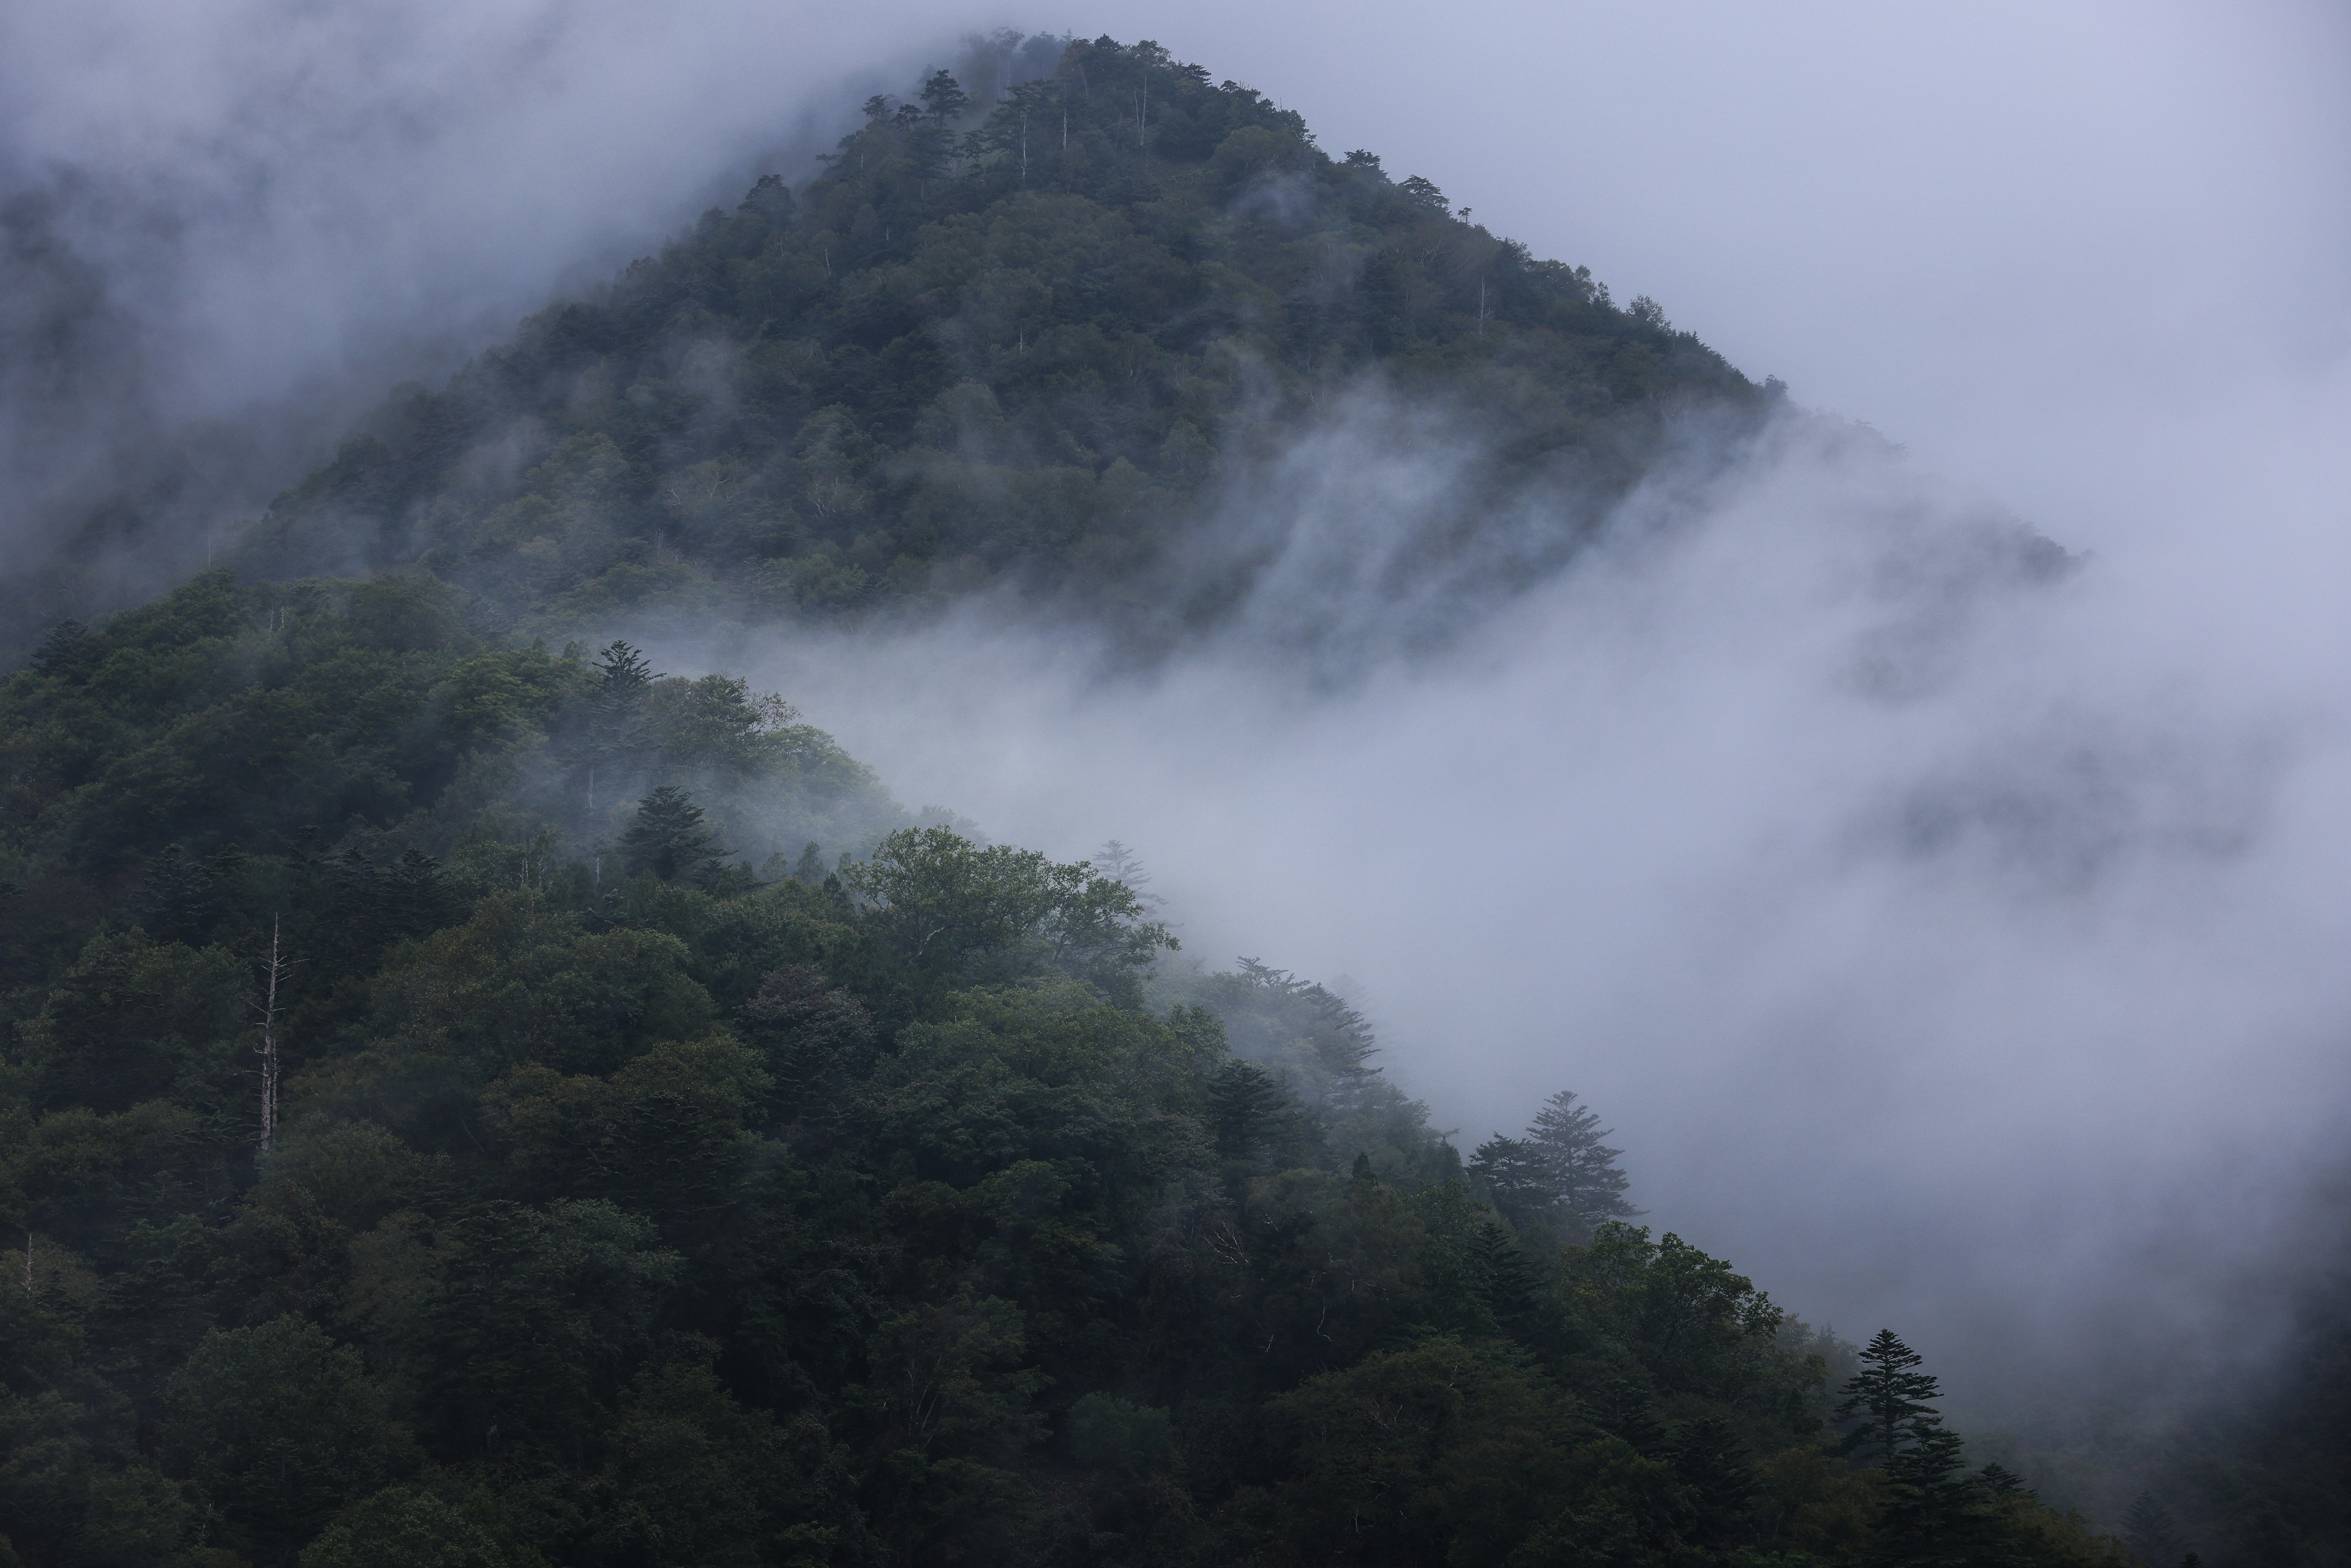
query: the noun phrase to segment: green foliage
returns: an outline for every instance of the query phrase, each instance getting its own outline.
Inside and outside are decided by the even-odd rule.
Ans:
[[[1929,1402],[1939,1396],[1938,1379],[1917,1370],[1924,1359],[1888,1330],[1882,1330],[1858,1354],[1863,1368],[1851,1382],[1835,1412],[1840,1418],[1860,1418],[1844,1439],[1846,1450],[1871,1450],[1881,1466],[1890,1467],[1904,1451],[1914,1447],[1939,1422]]]
[[[1472,591],[1508,590],[1556,564],[1656,455],[1670,413],[1701,409],[1732,430],[1762,418],[1764,392],[1654,308],[1619,309],[1585,269],[1544,260],[1454,214],[1428,180],[1392,181],[1370,154],[1330,159],[1297,115],[1145,43],[1097,38],[1023,68],[1046,74],[1007,87],[998,68],[925,75],[914,103],[880,105],[797,192],[770,176],[590,297],[553,305],[435,392],[406,389],[328,463],[278,498],[242,544],[238,566],[272,577],[407,563],[503,606],[550,637],[725,618],[842,615],[935,601],[992,583],[1103,610],[1109,626],[1149,647],[1229,612],[1264,563],[1252,546],[1231,549],[1216,522],[1225,486],[1243,484],[1354,391],[1387,387],[1462,411],[1490,452],[1406,549],[1490,561]],[[1580,503],[1529,532],[1510,497],[1562,475]],[[385,607],[385,644],[433,637],[416,626],[450,602],[421,597]]]
[[[387,1398],[366,1374],[357,1351],[336,1344],[318,1325],[289,1315],[255,1327],[209,1333],[166,1385],[162,1406],[163,1453],[167,1469],[192,1480],[220,1513],[224,1540],[256,1563],[287,1563],[344,1502],[372,1491],[410,1462],[409,1435],[390,1418]]]
[[[1008,578],[1199,621],[1239,593],[1146,592],[1217,496],[1369,373],[1481,407],[1506,455],[1458,496],[1466,547],[1502,488],[1572,459],[1595,497],[1636,473],[1669,396],[1747,407],[1746,384],[1692,340],[1451,215],[1433,184],[1324,157],[1297,118],[1157,48],[1096,39],[990,79],[927,72],[914,104],[883,99],[804,191],[768,179],[594,301],[558,308],[437,393],[407,400],[271,508],[240,560],[278,577],[359,557],[402,568],[354,580],[245,580],[213,571],[95,628],[60,627],[0,695],[0,1215],[26,1244],[0,1260],[0,1563],[580,1565],[1115,1563],[1884,1563],[1964,1543],[1975,1562],[2091,1562],[2087,1540],[1914,1413],[1876,1470],[1848,1464],[1819,1429],[1824,1373],[1813,1343],[1726,1262],[1622,1223],[1625,1179],[1592,1110],[1562,1094],[1465,1171],[1458,1151],[1380,1071],[1372,1027],[1336,990],[1258,961],[1185,970],[1127,853],[1076,863],[910,821],[862,764],[737,676],[665,674],[627,642],[549,650],[540,632],[684,612],[841,613]],[[281,1115],[263,1153],[255,982],[275,932]]]
[[[662,786],[640,802],[635,819],[622,833],[621,842],[625,864],[630,872],[649,873],[664,882],[710,880],[722,856],[701,810],[684,792],[673,786]]]
[[[885,836],[868,860],[848,869],[845,883],[870,904],[870,925],[912,970],[942,983],[1007,980],[1056,968],[1082,975],[1113,994],[1128,996],[1159,951],[1178,946],[1164,925],[1145,919],[1144,906],[1127,885],[1099,874],[1088,862],[1054,863],[1040,853],[1001,845],[979,847],[946,828],[904,829]]]

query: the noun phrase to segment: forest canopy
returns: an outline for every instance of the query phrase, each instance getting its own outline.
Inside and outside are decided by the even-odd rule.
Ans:
[[[404,392],[246,531],[234,559],[244,573],[289,578],[408,564],[503,605],[552,640],[713,615],[754,621],[908,612],[994,585],[1040,597],[1154,645],[1228,616],[1263,567],[1265,540],[1222,506],[1349,400],[1388,388],[1421,410],[1459,407],[1482,455],[1395,548],[1394,591],[1437,559],[1485,561],[1461,591],[1507,590],[1556,565],[1656,457],[1671,419],[1704,414],[1728,434],[1756,423],[1771,399],[1646,299],[1621,308],[1586,269],[1540,259],[1457,214],[1427,179],[1394,180],[1369,152],[1332,158],[1296,114],[1159,48],[1103,39],[1003,54],[983,95],[934,72],[907,100],[876,98],[814,179],[795,190],[773,175],[590,296],[556,304],[437,390]],[[1531,486],[1561,501],[1531,527],[1504,527]]]
[[[1338,993],[1254,958],[1215,969],[1180,954],[1127,851],[1072,863],[910,818],[831,741],[737,679],[666,675],[628,644],[556,651],[496,632],[498,608],[423,575],[242,585],[220,571],[93,631],[65,630],[0,691],[0,756],[11,782],[0,894],[0,1214],[22,1233],[0,1295],[0,1537],[18,1563],[53,1564],[1140,1563],[1426,1561],[1816,1563],[1928,1562],[1956,1540],[2021,1563],[2114,1562],[2108,1547],[1962,1452],[1916,1396],[1887,1436],[1834,1404],[1852,1350],[1794,1322],[1726,1261],[1626,1221],[1626,1177],[1593,1111],[1563,1092],[1469,1164],[1387,1076],[1367,1020]]]

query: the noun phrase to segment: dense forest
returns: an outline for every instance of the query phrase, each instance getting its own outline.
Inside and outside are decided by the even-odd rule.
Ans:
[[[242,587],[219,571],[89,633],[63,628],[0,694],[9,797],[0,1205],[23,1235],[1,1294],[0,1536],[25,1564],[1079,1563],[2096,1563],[2117,1559],[1997,1467],[1971,1467],[1933,1412],[1934,1383],[1890,1335],[1862,1354],[1804,1329],[1725,1262],[1639,1225],[1597,1116],[1565,1092],[1465,1159],[1380,1072],[1369,1028],[1340,997],[1262,962],[1187,967],[1124,854],[1070,864],[905,817],[865,771],[776,701],[724,677],[664,676],[626,644],[555,653],[513,637],[494,607],[423,576]]]
[[[1434,571],[1483,597],[1552,569],[1693,421],[1735,444],[1775,403],[1660,312],[1471,225],[1429,182],[1320,151],[1296,115],[1158,49],[1100,41],[1003,40],[867,111],[811,182],[768,180],[592,297],[558,304],[437,390],[408,389],[182,587],[99,623],[40,626],[0,703],[0,1222],[16,1229],[0,1289],[0,1567],[829,1563],[2093,1564],[2133,1560],[1944,1426],[1921,1356],[1889,1332],[1856,1347],[1792,1319],[1750,1280],[1649,1219],[1599,1113],[1565,1090],[1465,1152],[1382,1072],[1372,1029],[1342,995],[1264,960],[1184,953],[1128,852],[1063,863],[898,800],[787,702],[726,674],[671,674],[621,632],[786,618],[911,615],[978,591],[1019,595],[1154,648],[1235,614],[1278,548],[1225,505],[1330,418],[1400,395],[1429,420],[1474,413],[1480,457],[1380,563],[1416,638],[1449,623],[1416,586]],[[2143,1561],[2286,1562],[2320,1545],[2305,1502],[2264,1537],[2216,1504],[2189,1530],[2153,1501],[2133,1521]],[[1534,486],[1575,500],[1530,527],[1513,501]]]
[[[1478,455],[1399,526],[1365,591],[1391,604],[1387,636],[1440,635],[1453,608],[1552,568],[1655,461],[1677,418],[1750,430],[1772,400],[1643,298],[1620,308],[1590,276],[1476,227],[1426,178],[1392,179],[1371,152],[1326,156],[1296,115],[1156,47],[1072,43],[1047,76],[1002,89],[985,108],[943,70],[906,101],[877,98],[816,179],[797,193],[772,176],[593,297],[556,305],[437,391],[398,395],[329,463],[278,498],[234,551],[240,570],[286,578],[412,564],[516,610],[550,639],[725,620],[886,612],[998,586],[1107,624],[1146,649],[1230,615],[1282,542],[1265,536],[1265,507],[1221,503],[1284,484],[1280,458],[1306,433],[1389,392],[1410,394],[1384,435],[1405,440],[1452,408],[1474,424]]]

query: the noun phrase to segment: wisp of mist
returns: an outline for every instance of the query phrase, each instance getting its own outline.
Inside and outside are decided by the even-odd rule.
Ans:
[[[2231,1343],[2255,1344],[2264,1323],[2220,1285],[2263,1270],[2296,1227],[2343,1108],[2351,710],[2303,636],[2341,654],[2339,631],[2197,616],[2194,563],[2071,559],[1870,436],[1791,413],[1727,473],[1662,473],[1622,504],[1567,571],[1489,612],[1450,648],[1410,657],[1362,642],[1340,672],[1280,646],[1280,628],[1376,622],[1373,572],[1291,570],[1291,558],[1387,559],[1428,474],[1468,459],[1458,447],[1400,444],[1395,417],[1362,402],[1287,455],[1282,483],[1238,485],[1229,497],[1280,553],[1229,628],[1196,650],[1138,673],[1061,621],[983,610],[896,632],[792,634],[728,650],[726,661],[783,690],[913,800],[946,802],[994,835],[1075,857],[1114,837],[1144,853],[1194,961],[1224,966],[1239,954],[1349,984],[1382,1027],[1387,1069],[1470,1144],[1520,1126],[1543,1093],[1573,1086],[1609,1115],[1651,1221],[1734,1259],[1797,1311],[1863,1333],[1888,1322],[1977,1378],[2003,1383],[2105,1347],[2119,1377],[2232,1313]]]

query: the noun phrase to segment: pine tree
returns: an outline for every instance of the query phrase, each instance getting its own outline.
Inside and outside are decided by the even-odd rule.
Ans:
[[[1702,1544],[1712,1547],[1729,1546],[1760,1487],[1745,1447],[1727,1420],[1710,1415],[1683,1426],[1673,1444],[1672,1463],[1689,1496],[1694,1537]]]
[[[1522,1249],[1505,1228],[1489,1220],[1483,1221],[1470,1238],[1470,1250],[1477,1263],[1486,1306],[1504,1330],[1523,1340],[1533,1323],[1542,1298],[1542,1281]]]
[[[721,853],[699,808],[684,789],[664,785],[641,800],[636,816],[621,838],[624,862],[631,874],[648,871],[663,881],[705,880],[716,871]]]
[[[664,677],[638,648],[616,639],[601,653],[596,666],[598,678],[588,693],[585,744],[586,808],[594,812],[600,772],[610,772],[610,759],[636,750],[640,738],[643,699],[651,684]]]
[[[2126,1513],[2123,1523],[2123,1537],[2134,1552],[2149,1563],[2158,1564],[2172,1562],[2181,1550],[2174,1520],[2166,1505],[2149,1491],[2138,1494]]]
[[[202,946],[218,914],[220,901],[214,877],[176,844],[167,844],[148,862],[134,907],[141,924],[157,939]]]
[[[919,93],[926,116],[943,126],[963,118],[970,110],[970,98],[947,69],[934,70],[925,78]]]
[[[1549,1219],[1557,1208],[1559,1197],[1554,1169],[1543,1152],[1532,1142],[1498,1134],[1476,1148],[1468,1169],[1500,1213],[1519,1227],[1547,1230]]]
[[[1234,1058],[1225,1062],[1208,1084],[1209,1119],[1219,1155],[1228,1160],[1255,1160],[1260,1157],[1280,1157],[1295,1143],[1298,1131],[1296,1112],[1279,1082],[1260,1065]]]
[[[1673,1437],[1659,1418],[1650,1391],[1632,1377],[1620,1373],[1611,1375],[1586,1394],[1586,1402],[1602,1428],[1622,1439],[1645,1458],[1660,1458],[1669,1453]]]
[[[1598,1126],[1599,1116],[1588,1107],[1578,1107],[1576,1093],[1565,1090],[1551,1096],[1531,1124],[1528,1141],[1539,1148],[1553,1168],[1552,1182],[1558,1205],[1590,1228],[1610,1219],[1629,1218],[1640,1213],[1624,1198],[1629,1181],[1616,1163],[1624,1151],[1604,1145],[1612,1130]]]
[[[1906,1425],[1907,1446],[1888,1458],[1882,1471],[1892,1486],[1884,1522],[1886,1532],[1899,1547],[1933,1549],[1938,1556],[1964,1544],[1964,1538],[1982,1522],[1980,1508],[1980,1493],[1973,1477],[1963,1474],[1963,1444],[1959,1437],[1942,1427],[1939,1416],[1929,1411],[1912,1417]]]
[[[1916,1371],[1924,1359],[1889,1330],[1882,1330],[1860,1354],[1863,1370],[1849,1381],[1834,1414],[1841,1419],[1862,1416],[1862,1424],[1847,1436],[1840,1448],[1846,1453],[1875,1448],[1881,1465],[1889,1464],[1903,1448],[1915,1442],[1921,1420],[1940,1421],[1928,1402],[1939,1396],[1937,1378]]]
[[[2032,1497],[2037,1495],[2024,1486],[2022,1477],[1996,1462],[1991,1462],[1982,1467],[1976,1474],[1976,1483],[1988,1496],[1998,1498],[2015,1496]]]
[[[53,626],[30,659],[31,668],[44,675],[53,675],[68,669],[85,651],[83,644],[89,630],[80,621],[68,618]]]
[[[455,921],[463,911],[463,896],[435,860],[412,848],[374,883],[373,892],[375,903],[374,918],[380,938],[386,941],[423,936]]]

